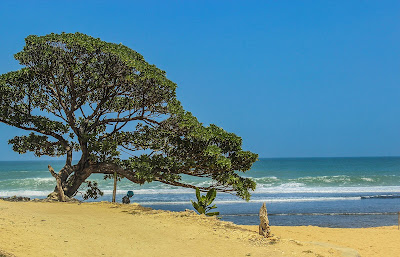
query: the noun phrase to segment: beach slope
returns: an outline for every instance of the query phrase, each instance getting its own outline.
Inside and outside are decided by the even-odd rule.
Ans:
[[[105,202],[95,203],[70,203],[20,202],[8,202],[0,200],[0,250],[18,256],[358,256],[357,251],[350,249],[353,245],[345,243],[345,236],[355,237],[356,232],[348,229],[338,229],[341,233],[331,229],[308,227],[272,227],[272,232],[276,235],[271,239],[265,239],[259,236],[255,227],[249,226],[238,226],[228,222],[222,222],[214,218],[197,215],[190,211],[180,212],[155,211],[136,204],[127,205],[115,204]],[[378,242],[376,238],[392,236],[398,231],[393,228],[374,229],[374,243],[369,244],[372,250]],[[394,237],[387,241],[382,241],[382,244],[393,244],[400,239]],[[359,246],[368,247],[365,239]],[[397,245],[389,245],[391,250],[398,249]],[[342,239],[337,241],[331,239],[338,236]],[[307,237],[310,233],[316,237]]]

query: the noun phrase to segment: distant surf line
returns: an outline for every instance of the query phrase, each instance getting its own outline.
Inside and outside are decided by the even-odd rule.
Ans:
[[[357,216],[376,215],[398,215],[398,213],[396,212],[382,212],[364,213],[359,212],[355,213],[268,213],[268,216]],[[258,216],[258,213],[251,213],[247,214],[223,214],[219,216],[221,216],[225,217],[236,216]]]
[[[332,201],[355,200],[361,200],[361,197],[316,197],[314,198],[288,198],[266,199],[261,199],[251,200],[248,202],[243,201],[245,200],[217,200],[212,203],[214,203],[219,205],[230,204],[236,204],[257,203],[261,203],[265,202],[268,203],[291,202],[307,202],[328,201]],[[190,202],[186,201],[153,201],[155,202],[149,201],[136,201],[140,204],[147,205],[179,205],[190,204]]]

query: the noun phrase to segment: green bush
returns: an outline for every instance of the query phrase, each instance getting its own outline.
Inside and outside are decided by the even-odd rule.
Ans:
[[[209,211],[218,207],[214,206],[216,205],[210,206],[216,197],[216,190],[214,189],[210,189],[205,196],[200,195],[200,190],[196,187],[196,192],[197,202],[195,202],[191,200],[193,206],[197,211],[200,214],[204,214],[208,216],[212,216],[219,215],[219,212],[209,212]]]

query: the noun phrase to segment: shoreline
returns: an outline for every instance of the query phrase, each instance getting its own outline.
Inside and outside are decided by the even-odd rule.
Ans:
[[[258,225],[258,214],[261,202],[266,202],[270,221],[273,226],[313,226],[331,228],[370,228],[386,226],[398,226],[398,208],[399,198],[392,199],[383,199],[386,203],[387,207],[383,210],[359,209],[363,208],[363,204],[371,200],[364,200],[360,201],[356,200],[340,202],[335,200],[326,202],[322,201],[317,205],[313,205],[307,204],[307,201],[301,202],[291,202],[285,206],[282,204],[260,200],[245,202],[239,202],[227,201],[228,203],[219,200],[214,201],[218,206],[218,210],[221,214],[220,216],[221,220],[232,222],[239,225]],[[134,200],[137,204],[157,210],[180,212],[187,209],[194,210],[191,204],[189,198],[184,201],[180,199],[181,202],[146,202],[140,201],[145,197],[154,199],[154,195],[143,195],[137,194]],[[11,196],[13,197],[0,197],[0,199],[7,200],[16,201],[17,197],[22,199],[19,201],[42,201],[47,198],[34,198]],[[111,195],[109,198],[92,201],[80,201],[93,203],[104,201],[111,202]],[[122,198],[117,195],[117,200]],[[288,208],[281,208],[287,206],[292,205]]]
[[[193,211],[175,212],[155,210],[135,204],[125,205],[106,202],[81,203],[37,202],[8,202],[0,200],[0,249],[16,256],[58,256],[65,253],[65,256],[132,256],[133,252],[137,256],[263,256],[267,253],[271,256],[343,256],[359,256],[396,256],[400,249],[398,245],[400,235],[397,226],[359,229],[326,228],[309,226],[303,227],[271,226],[274,237],[265,239],[258,235],[258,226],[240,225],[197,214]]]

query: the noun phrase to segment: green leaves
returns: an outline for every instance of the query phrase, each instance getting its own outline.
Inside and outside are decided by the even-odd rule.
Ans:
[[[257,159],[258,155],[247,151],[242,151],[241,146],[241,138],[220,128],[215,125],[211,125],[207,127],[203,126],[191,113],[185,112],[177,101],[170,107],[173,111],[171,117],[162,122],[160,126],[153,128],[144,126],[138,127],[134,135],[135,141],[139,143],[143,150],[148,150],[156,151],[159,155],[159,159],[170,160],[171,166],[167,166],[161,167],[157,162],[153,162],[151,170],[154,172],[168,169],[168,173],[178,173],[201,177],[210,178],[218,191],[233,192],[238,196],[246,200],[250,200],[250,194],[249,190],[255,190],[255,182],[249,178],[243,178],[237,175],[237,171],[246,172]]]
[[[80,184],[71,186],[73,192],[89,176],[89,172],[99,172],[92,167],[102,164],[111,164],[125,177],[139,184],[156,181],[172,185],[193,188],[191,184],[182,181],[182,176],[187,175],[209,179],[214,189],[205,196],[208,202],[204,202],[205,206],[211,205],[217,191],[233,193],[247,201],[250,197],[250,191],[255,189],[255,182],[249,178],[241,177],[237,173],[248,171],[257,158],[257,154],[242,150],[242,138],[215,125],[204,126],[190,112],[186,112],[176,98],[176,84],[166,78],[166,72],[146,62],[142,55],[124,45],[106,42],[81,33],[51,34],[43,36],[32,35],[25,38],[25,48],[14,56],[24,67],[20,70],[0,75],[0,122],[31,132],[28,136],[15,137],[9,141],[15,151],[19,153],[33,152],[37,156],[55,156],[68,155],[67,164],[72,166],[72,151],[80,151],[81,160],[73,167],[68,167],[64,182]],[[205,207],[199,204],[199,210],[209,211],[215,206]],[[122,152],[131,158],[121,159]],[[207,191],[211,187],[204,187],[200,190]],[[111,170],[103,170],[107,175]]]
[[[199,214],[204,214],[208,216],[220,215],[219,214],[219,212],[208,212],[212,209],[218,208],[215,206],[217,205],[210,206],[215,199],[216,197],[216,191],[214,188],[209,190],[205,196],[200,195],[200,191],[197,187],[196,190],[196,194],[197,202],[195,202],[191,200],[192,206],[196,209]]]
[[[13,144],[13,150],[21,154],[31,150],[34,154],[39,157],[45,155],[54,157],[59,156],[65,155],[67,149],[59,142],[53,142],[49,141],[47,136],[43,136],[35,135],[34,133],[30,133],[29,136],[17,136],[10,140],[9,139],[9,144]]]
[[[86,190],[82,195],[83,200],[88,200],[89,198],[96,199],[104,195],[104,191],[103,193],[98,187],[98,183],[95,181],[85,181],[84,183],[86,184],[87,188]]]

